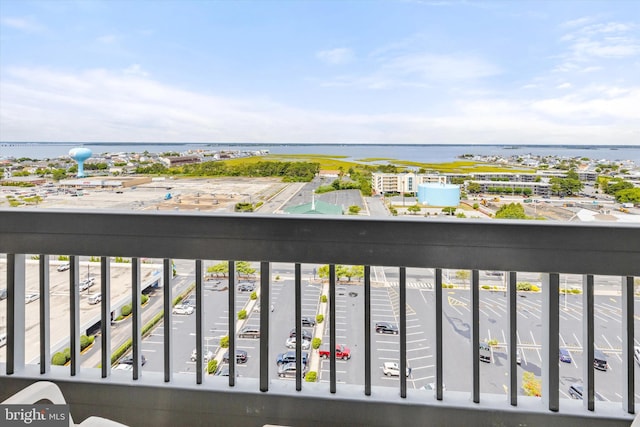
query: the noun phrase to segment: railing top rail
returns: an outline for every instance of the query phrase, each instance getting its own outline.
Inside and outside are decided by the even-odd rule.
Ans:
[[[523,271],[640,276],[640,226],[629,223],[564,223],[548,221],[530,221],[404,218],[381,219],[377,218],[287,215],[232,215],[174,212],[135,212],[20,209],[0,210],[0,253],[38,253],[192,259],[228,259],[257,261],[343,264]]]

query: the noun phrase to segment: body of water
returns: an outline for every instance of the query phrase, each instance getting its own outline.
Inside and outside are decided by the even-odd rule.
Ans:
[[[309,154],[346,156],[347,160],[355,160],[367,158],[379,158],[403,160],[430,163],[437,163],[453,161],[463,154],[512,156],[517,155],[555,156],[563,158],[584,157],[595,160],[609,161],[622,160],[630,160],[640,166],[640,146],[548,146],[538,145],[534,146],[474,145],[375,145],[353,144],[241,144],[201,143],[145,143],[141,144],[131,143],[124,144],[94,143],[79,144],[75,143],[0,143],[0,158],[20,158],[45,159],[66,156],[71,148],[83,146],[92,150],[95,156],[104,153],[141,153],[147,151],[152,153],[175,152],[184,152],[192,150],[268,150],[274,154]]]

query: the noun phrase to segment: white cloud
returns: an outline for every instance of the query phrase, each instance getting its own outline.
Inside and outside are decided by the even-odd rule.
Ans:
[[[557,89],[568,89],[572,87],[572,84],[567,82],[565,82],[556,86]]]
[[[640,40],[638,37],[638,26],[633,24],[612,22],[585,25],[574,25],[569,33],[565,34],[559,41],[568,43],[569,52],[565,56],[570,61],[586,61],[595,58],[623,58],[636,56],[640,54]]]
[[[0,19],[0,24],[8,27],[27,32],[36,32],[43,31],[44,27],[31,18],[11,17],[7,17]]]
[[[322,61],[328,64],[334,65],[345,64],[351,62],[354,58],[352,50],[348,48],[334,48],[336,49],[324,50],[320,51],[316,53],[316,57]]]
[[[132,65],[122,71],[126,74],[140,76],[143,77],[148,77],[149,73],[143,70],[140,64],[132,64]]]
[[[635,106],[640,105],[640,88],[625,89],[615,86],[597,86],[562,97],[537,100],[499,98],[499,94],[459,95],[448,109],[429,114],[418,111],[390,114],[353,114],[298,108],[263,99],[237,99],[176,88],[141,75],[97,69],[74,73],[42,69],[8,68],[0,82],[0,125],[4,141],[57,141],[170,142],[175,141],[294,142],[463,143],[524,143],[637,144],[640,133],[640,121]]]
[[[480,58],[459,54],[452,54],[448,55],[424,53],[418,53],[399,56],[392,59],[383,64],[382,69],[392,76],[396,76],[400,77],[413,75],[427,81],[457,80],[478,79],[497,75],[502,72],[500,68]]]
[[[109,35],[104,35],[97,38],[97,41],[103,44],[111,44],[115,43],[118,39],[118,36],[111,34],[107,34]]]

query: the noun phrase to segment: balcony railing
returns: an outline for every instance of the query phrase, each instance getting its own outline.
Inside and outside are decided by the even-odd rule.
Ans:
[[[478,425],[627,426],[635,413],[634,334],[634,276],[640,276],[640,227],[627,224],[582,224],[535,221],[496,221],[280,216],[52,211],[12,209],[0,211],[0,253],[6,254],[8,298],[6,304],[6,362],[0,368],[0,400],[33,381],[44,379],[56,381],[65,392],[76,420],[91,415],[103,415],[131,425],[260,425],[268,423],[291,425]],[[336,264],[364,265],[364,365],[364,385],[337,384],[335,351],[331,351],[328,383],[303,383],[301,376],[301,346],[297,346],[297,375],[295,385],[269,381],[270,310],[260,311],[259,378],[235,378],[235,360],[231,356],[228,383],[204,376],[203,285],[202,260],[230,260],[229,290],[235,289],[234,259],[260,262],[260,305],[270,307],[271,263],[284,262],[294,264],[296,336],[301,337],[301,264],[330,264],[328,292],[330,349],[336,347]],[[407,268],[428,268],[434,270],[435,395],[408,393],[406,376],[399,375],[399,389],[372,385],[371,298],[371,266],[398,267],[400,308],[407,305]],[[195,260],[195,341],[198,352],[194,377],[173,373],[172,346],[172,288],[166,285],[163,290],[164,322],[163,373],[141,373],[141,258],[162,258],[164,283],[171,284],[171,259]],[[506,395],[481,393],[480,369],[480,270],[508,271],[505,292],[508,310],[507,347],[508,382]],[[594,276],[620,276],[622,371],[610,373],[621,376],[620,402],[597,402],[594,378]],[[470,389],[465,392],[444,390],[443,367],[448,350],[443,345],[443,269],[472,270],[469,291],[471,318],[469,339],[471,372]],[[516,285],[519,272],[542,272],[542,399],[518,395],[516,331]],[[559,349],[560,275],[582,274],[583,402],[569,401],[560,408],[558,353]],[[112,375],[110,365],[111,331],[110,257],[131,257],[132,345],[134,362],[131,378]],[[101,261],[101,369],[80,369],[80,299],[78,283],[80,256],[99,256]],[[49,255],[70,254],[69,321],[70,366],[63,368],[51,366],[49,275]],[[28,364],[25,355],[25,265],[28,254],[39,254],[39,353],[39,364]],[[400,373],[407,367],[407,312],[399,310]],[[228,292],[228,324],[235,325],[236,311],[234,292]],[[229,354],[235,354],[236,337],[230,333]]]

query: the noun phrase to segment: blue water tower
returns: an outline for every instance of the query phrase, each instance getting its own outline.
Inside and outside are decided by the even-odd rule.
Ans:
[[[90,149],[83,147],[79,147],[69,150],[69,156],[77,162],[78,166],[77,176],[78,178],[85,177],[84,170],[84,162],[93,155]]]

